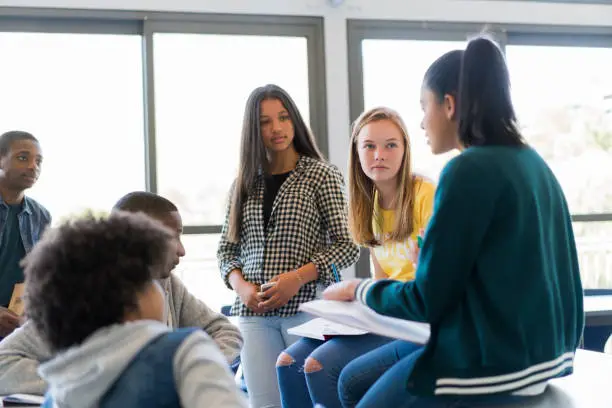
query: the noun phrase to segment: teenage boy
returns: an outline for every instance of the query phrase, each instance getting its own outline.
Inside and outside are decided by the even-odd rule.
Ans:
[[[165,324],[166,302],[158,279],[167,273],[167,266],[176,255],[176,247],[172,243],[175,233],[142,213],[137,214],[116,211],[107,218],[87,217],[66,223],[49,231],[25,259],[25,295],[28,318],[52,351],[53,357],[40,365],[39,372],[49,385],[43,407],[97,407],[168,408],[212,406],[219,408],[247,408],[246,398],[237,388],[223,355],[210,337],[197,327],[173,330]]]
[[[19,262],[38,240],[51,220],[49,212],[41,205],[31,198],[25,196],[25,191],[35,184],[40,174],[43,157],[41,149],[37,139],[29,133],[21,131],[11,131],[0,135],[0,339],[8,335],[20,325],[20,317],[8,308],[13,293],[24,280],[23,272]]]
[[[146,192],[132,192],[121,198],[113,207],[113,211],[141,212],[161,222],[174,233],[171,242],[173,254],[161,277],[160,283],[166,295],[165,310],[165,322],[170,328],[190,327],[195,326],[200,327],[211,336],[223,353],[228,363],[232,363],[238,356],[242,345],[242,337],[239,330],[225,316],[213,311],[205,304],[193,296],[176,276],[170,273],[186,253],[180,239],[182,231],[182,221],[176,206],[168,200],[155,194]],[[0,343],[0,394],[27,393],[43,395],[48,385],[40,377],[37,371],[40,362],[48,359],[51,355],[48,347],[30,322],[26,323]]]

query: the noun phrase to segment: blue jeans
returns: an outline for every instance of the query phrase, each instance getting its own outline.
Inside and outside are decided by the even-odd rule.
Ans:
[[[326,408],[340,408],[341,404],[338,395],[338,379],[343,368],[352,360],[393,340],[389,338],[371,334],[356,336],[343,336],[333,338],[325,342],[308,338],[303,338],[288,348],[285,353],[292,357],[293,364],[277,366],[277,372],[283,408],[312,408],[314,404],[320,404]],[[303,368],[307,357],[314,359],[321,365],[322,369],[306,373]]]
[[[372,385],[376,383],[383,376],[400,360],[404,357],[412,354],[422,349],[423,346],[404,341],[395,340],[386,344],[359,357],[348,364],[341,372],[338,384],[338,392],[343,407],[354,407],[368,391]],[[403,380],[398,382],[398,378],[393,378],[391,382],[404,384]],[[397,408],[397,406],[389,405],[378,403],[380,407],[387,406]],[[406,376],[401,374],[400,379]]]
[[[469,396],[420,397],[411,394],[406,385],[415,363],[423,351],[421,347],[403,341],[397,340],[368,353],[348,364],[341,374],[339,389],[343,407],[371,408],[376,407],[411,408],[462,408],[483,407],[492,408],[497,405],[522,402],[531,397],[524,397],[508,395]],[[383,365],[390,367],[380,377],[375,379],[367,374],[371,367],[379,367]]]
[[[282,351],[299,339],[299,337],[287,334],[287,329],[304,323],[313,317],[303,313],[288,317],[261,317],[251,316],[239,318],[238,323],[243,337],[244,343],[241,353],[241,360],[251,408],[281,408],[275,364],[278,357]]]

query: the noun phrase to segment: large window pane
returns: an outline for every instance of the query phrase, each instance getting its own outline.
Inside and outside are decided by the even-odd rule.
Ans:
[[[574,229],[583,284],[585,288],[591,289],[612,288],[612,221],[607,222],[580,222],[574,223]]]
[[[511,76],[514,102],[526,138],[544,157],[559,179],[566,195],[572,213],[591,213],[612,212],[612,74],[612,48],[594,48],[508,45],[506,52]]]
[[[300,37],[271,37],[220,35],[159,33],[154,35],[154,51],[155,59],[158,191],[178,204],[186,225],[222,225],[227,193],[238,168],[241,129],[245,103],[249,94],[255,87],[269,83],[274,83],[286,89],[295,100],[305,119],[309,118],[308,96],[309,92],[307,54],[307,40]]]
[[[464,48],[465,42],[439,41],[392,40],[372,40],[362,41],[364,97],[364,103],[365,109],[383,105],[395,109],[400,113],[407,125],[411,141],[413,169],[417,172],[437,181],[440,171],[449,159],[458,152],[451,152],[436,156],[432,154],[420,125],[423,115],[420,103],[420,94],[423,76],[430,64],[447,51]]]
[[[186,255],[182,260],[174,272],[183,282],[192,294],[203,301],[211,308],[216,311],[220,311],[221,307],[225,305],[232,305],[235,298],[235,293],[226,287],[221,278],[217,264],[216,253],[220,235],[218,234],[209,234],[205,235],[183,235],[183,242],[186,251]]]
[[[612,288],[612,221],[608,222],[578,222],[573,224],[582,282],[585,289],[593,289]],[[374,271],[374,266],[370,257],[370,271]]]
[[[140,36],[30,33],[0,33],[0,53],[4,61],[0,66],[0,87],[2,94],[0,101],[0,132],[15,129],[30,131],[39,139],[45,156],[40,180],[30,194],[48,208],[56,221],[70,214],[89,209],[107,211],[117,199],[128,191],[145,188],[144,162],[142,68],[141,61],[141,40]]]

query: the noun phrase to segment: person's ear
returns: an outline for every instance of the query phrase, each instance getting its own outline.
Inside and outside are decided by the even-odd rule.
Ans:
[[[454,120],[456,116],[456,101],[454,96],[447,94],[444,96],[444,100],[443,102],[446,116],[448,120]]]

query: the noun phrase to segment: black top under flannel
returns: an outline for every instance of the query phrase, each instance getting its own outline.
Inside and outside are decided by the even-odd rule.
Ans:
[[[264,231],[267,231],[267,227],[271,214],[274,201],[282,185],[289,176],[291,172],[286,172],[288,173],[270,175],[264,177],[264,198],[263,211]]]
[[[230,243],[227,238],[229,211],[228,207],[217,253],[219,267],[225,283],[229,288],[228,276],[233,269],[240,269],[245,280],[257,284],[262,284],[279,274],[294,270],[310,262],[316,264],[319,274],[318,280],[304,285],[296,295],[284,306],[264,315],[289,316],[297,314],[299,304],[315,299],[317,282],[327,286],[334,282],[331,264],[335,264],[339,270],[355,264],[360,252],[350,236],[347,223],[347,206],[342,175],[336,167],[325,162],[301,156],[293,172],[282,185],[274,201],[267,229],[264,233],[263,209],[264,175],[260,175],[243,205],[240,243]],[[232,315],[249,316],[256,315],[236,297],[232,310]]]

